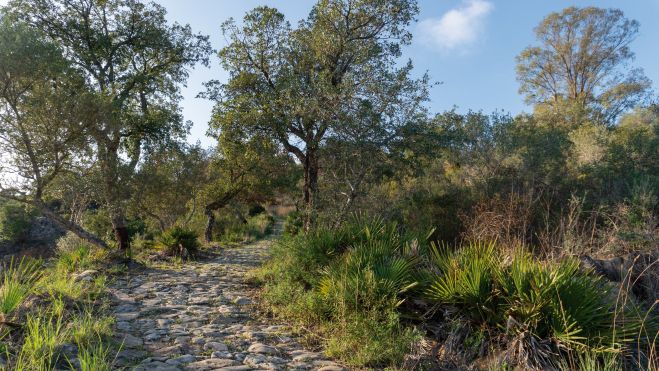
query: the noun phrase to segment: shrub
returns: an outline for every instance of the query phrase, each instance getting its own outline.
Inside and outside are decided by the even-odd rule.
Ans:
[[[83,228],[97,236],[98,236],[107,240],[112,240],[113,236],[111,218],[108,210],[102,208],[94,210],[88,210],[83,213],[81,224]]]
[[[197,234],[193,231],[179,226],[175,226],[165,231],[159,238],[155,247],[165,250],[167,255],[185,258],[192,257],[196,254],[200,246]]]
[[[284,224],[284,234],[286,235],[293,236],[299,233],[302,229],[303,225],[303,221],[302,214],[297,211],[289,213],[286,217]]]
[[[454,252],[446,248],[434,248],[432,273],[434,277],[426,291],[427,297],[437,303],[457,307],[461,313],[478,326],[486,324],[494,331],[502,331],[510,337],[509,355],[510,361],[525,367],[538,368],[548,367],[556,364],[556,356],[568,351],[579,352],[624,352],[641,341],[637,338],[645,325],[650,334],[656,327],[655,320],[645,321],[633,305],[618,306],[612,294],[612,286],[598,277],[581,272],[577,260],[566,259],[558,263],[540,263],[528,253],[518,249],[510,259],[502,259],[503,254],[492,244],[470,244]]]
[[[273,248],[272,259],[259,271],[259,276],[265,283],[264,298],[273,308],[274,312],[318,329],[324,339],[328,354],[356,366],[372,366],[393,365],[399,362],[418,336],[417,332],[402,325],[397,309],[408,290],[416,283],[415,266],[418,260],[419,244],[415,237],[402,234],[395,224],[387,224],[380,220],[369,220],[362,218],[355,218],[336,230],[319,228],[308,233],[286,237]]]
[[[252,217],[266,212],[266,208],[259,204],[251,205],[248,211],[248,216]]]
[[[152,249],[155,247],[155,243],[152,238],[153,237],[143,234],[139,233],[134,235],[131,241],[131,248],[137,251],[143,251]]]
[[[4,240],[16,242],[22,240],[27,237],[33,219],[33,215],[24,205],[17,202],[10,201],[4,204],[0,205],[0,240]]]
[[[329,264],[331,260],[345,248],[347,238],[342,231],[333,231],[326,229],[318,229],[306,234],[282,238],[272,249],[272,259],[264,267],[261,272],[265,279],[276,281],[284,280],[298,284],[307,289],[311,288],[317,284],[321,270]]]
[[[96,268],[98,264],[106,258],[108,252],[96,247],[81,239],[69,231],[67,234],[59,239],[57,243],[55,266],[56,270],[63,273],[70,273],[89,269]]]
[[[339,259],[334,260],[324,271],[323,276],[318,285],[320,292],[326,300],[334,305],[352,310],[358,310],[364,308],[376,308],[388,303],[412,287],[416,284],[414,274],[415,258],[403,256],[400,251],[401,247],[393,239],[381,240],[374,239],[352,247]]]
[[[496,261],[494,244],[475,243],[453,253],[448,247],[435,247],[431,252],[433,268],[430,274],[433,278],[427,292],[428,298],[440,303],[460,306],[470,319],[485,322],[492,318],[492,314],[496,307],[494,287],[494,280],[499,268]]]

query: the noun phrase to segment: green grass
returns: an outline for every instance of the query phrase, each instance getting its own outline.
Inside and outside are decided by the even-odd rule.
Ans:
[[[40,262],[36,260],[28,259],[22,259],[17,262],[12,259],[10,263],[3,268],[2,279],[2,285],[0,288],[0,313],[5,320],[10,317],[15,310],[20,306],[32,291],[36,282],[40,276],[39,268]]]
[[[0,312],[5,319],[20,306],[27,296],[30,291],[30,287],[24,284],[19,283],[13,280],[9,280],[4,282],[0,291]]]
[[[25,328],[23,343],[14,366],[14,369],[18,371],[49,370],[53,369],[57,361],[58,349],[66,341],[68,334],[61,317],[53,317],[44,312],[40,312],[29,314]]]
[[[339,321],[326,323],[323,332],[330,335],[325,344],[326,354],[331,357],[335,357],[357,367],[366,365],[391,367],[400,365],[405,355],[409,354],[412,344],[421,339],[421,333],[412,327],[407,327],[402,324],[398,313],[394,310],[380,310],[358,311],[349,313]]]
[[[102,304],[107,282],[107,275],[98,273],[89,281],[75,279],[75,275],[84,270],[101,268],[107,256],[106,252],[97,249],[69,236],[63,243],[58,245],[58,252],[54,258],[44,264],[39,261],[24,259],[17,263],[13,262],[3,270],[0,291],[0,309],[6,321],[11,315],[17,326],[0,327],[0,351],[8,360],[10,370],[51,370],[56,367],[66,367],[70,364],[62,352],[62,345],[72,344],[78,347],[78,361],[82,370],[110,370],[113,363],[110,338],[113,330],[113,318],[105,315],[105,309]]]
[[[80,347],[78,355],[78,360],[80,363],[80,367],[81,371],[109,371],[113,369],[114,363],[113,351],[112,348],[99,341],[93,345]]]
[[[220,232],[220,241],[226,243],[237,243],[255,241],[263,238],[272,233],[272,229],[274,225],[275,219],[270,215],[264,212],[254,216],[248,217],[245,223],[233,221],[224,226],[224,227]]]
[[[110,316],[100,316],[91,308],[85,308],[78,314],[74,316],[69,325],[72,339],[78,346],[84,346],[99,341],[107,340],[113,333],[114,318]]]

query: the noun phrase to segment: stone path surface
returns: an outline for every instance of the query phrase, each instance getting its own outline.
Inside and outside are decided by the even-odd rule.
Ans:
[[[141,371],[150,370],[317,370],[327,371],[344,370],[341,366],[324,358],[321,353],[306,351],[287,330],[286,326],[266,322],[255,316],[249,287],[244,281],[246,272],[258,266],[267,255],[267,248],[272,241],[266,240],[239,247],[225,249],[216,257],[205,261],[186,263],[180,268],[163,269],[147,268],[143,271],[133,272],[117,280],[112,287],[118,341],[123,341],[123,350],[117,355],[116,369]]]

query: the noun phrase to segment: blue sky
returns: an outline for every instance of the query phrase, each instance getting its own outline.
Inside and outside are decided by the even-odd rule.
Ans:
[[[412,27],[414,38],[413,44],[405,50],[404,58],[411,58],[419,74],[427,70],[433,80],[443,82],[432,89],[430,107],[433,112],[440,112],[456,106],[460,112],[472,109],[487,112],[502,110],[515,114],[528,109],[517,92],[518,86],[515,76],[515,56],[524,48],[534,42],[533,28],[550,12],[559,11],[568,6],[584,6],[615,7],[623,10],[627,17],[638,20],[641,25],[639,34],[632,47],[636,54],[635,65],[644,69],[646,74],[654,83],[653,88],[659,92],[659,23],[655,21],[659,15],[659,0],[599,1],[573,1],[551,0],[540,1],[518,0],[420,0],[419,22]],[[260,5],[274,6],[283,12],[292,24],[307,15],[314,1],[310,0],[242,0],[156,0],[168,9],[169,17],[172,21],[191,24],[194,30],[210,35],[214,48],[218,49],[226,44],[218,26],[230,17],[240,20],[246,11]],[[205,80],[214,79],[226,80],[227,76],[214,56],[210,70],[199,66],[191,75],[188,85],[183,91],[183,112],[186,119],[194,122],[190,142],[201,141],[204,146],[214,145],[214,140],[204,136],[213,103],[195,98]]]
[[[515,77],[515,56],[525,47],[534,43],[533,28],[548,14],[570,6],[595,6],[622,9],[627,17],[638,20],[641,24],[638,36],[631,48],[636,54],[635,66],[643,68],[652,81],[655,92],[659,91],[659,0],[484,0],[420,0],[419,22],[412,26],[415,41],[405,51],[404,57],[412,60],[418,73],[428,71],[432,79],[444,83],[432,89],[430,107],[432,112],[440,112],[456,106],[460,112],[470,109],[487,111],[502,110],[515,114],[528,109],[517,92],[518,86]],[[240,20],[247,11],[259,5],[266,5],[278,8],[293,24],[307,15],[315,1],[308,0],[155,0],[167,8],[169,20],[190,24],[195,31],[210,35],[214,48],[219,49],[226,44],[220,30],[220,24],[230,17]],[[191,142],[201,141],[204,146],[214,145],[215,141],[205,135],[213,103],[195,97],[203,89],[202,82],[212,79],[226,80],[228,74],[220,68],[217,58],[213,55],[211,68],[198,67],[191,73],[188,85],[182,92],[184,98],[182,104],[184,118],[194,123],[190,138]],[[0,0],[1,5],[8,0]]]

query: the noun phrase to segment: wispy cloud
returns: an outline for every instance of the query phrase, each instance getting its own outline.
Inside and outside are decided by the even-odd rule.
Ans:
[[[444,52],[451,51],[465,52],[469,46],[478,41],[484,30],[484,25],[487,15],[491,12],[494,7],[491,2],[483,0],[464,0],[459,6],[448,11],[438,18],[429,18],[421,21],[418,26],[418,34],[422,42],[428,45],[435,47]]]

